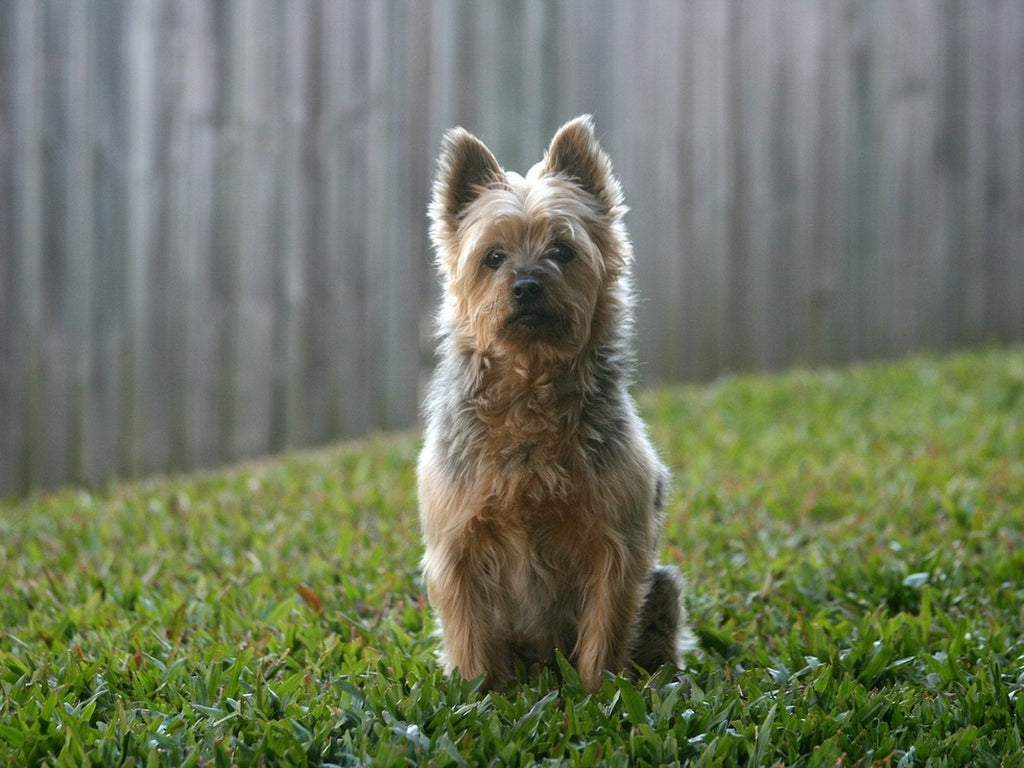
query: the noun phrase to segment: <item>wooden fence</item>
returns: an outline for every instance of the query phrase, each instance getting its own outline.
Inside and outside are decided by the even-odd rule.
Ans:
[[[1024,4],[1019,0],[572,0],[406,0],[0,0],[0,493],[201,466],[415,423],[420,385],[430,363],[430,320],[435,291],[424,218],[434,159],[443,129],[460,122],[485,139],[508,168],[523,170],[538,158],[558,124],[590,111],[624,184],[638,263],[640,357],[645,381],[711,377],[722,371],[820,364],[1024,337]]]

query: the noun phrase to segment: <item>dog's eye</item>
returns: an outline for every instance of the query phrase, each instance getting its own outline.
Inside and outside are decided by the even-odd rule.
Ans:
[[[566,265],[574,259],[576,254],[572,246],[563,241],[557,241],[551,248],[548,253],[549,257],[561,265]]]
[[[493,270],[497,270],[502,265],[506,258],[505,254],[497,250],[489,250],[485,256],[483,262],[486,267]]]

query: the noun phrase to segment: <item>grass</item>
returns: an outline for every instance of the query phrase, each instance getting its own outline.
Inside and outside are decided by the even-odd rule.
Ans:
[[[682,565],[690,581],[688,603],[701,647],[683,672],[666,670],[634,683],[608,674],[601,692],[589,696],[567,664],[503,694],[482,695],[471,682],[441,676],[416,564],[420,552],[413,475],[417,438],[392,436],[206,474],[0,502],[0,765],[319,765],[644,764],[844,766],[1021,765],[1024,715],[1024,350],[1017,348],[818,372],[726,379],[709,386],[666,389],[642,395],[643,409],[676,479],[664,537],[664,558]]]

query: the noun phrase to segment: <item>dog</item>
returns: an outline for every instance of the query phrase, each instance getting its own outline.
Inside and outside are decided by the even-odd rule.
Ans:
[[[416,471],[424,549],[422,570],[429,600],[437,615],[443,668],[497,690],[565,655],[589,691],[600,688],[603,671],[653,670],[677,661],[687,631],[678,572],[655,564],[668,478],[629,392],[634,364],[631,348],[633,294],[630,280],[631,244],[622,219],[627,209],[609,158],[595,138],[592,119],[585,114],[559,128],[542,160],[524,176],[504,170],[484,143],[460,127],[445,134],[429,210],[430,234],[444,293],[438,316],[438,363],[425,397],[423,444]]]

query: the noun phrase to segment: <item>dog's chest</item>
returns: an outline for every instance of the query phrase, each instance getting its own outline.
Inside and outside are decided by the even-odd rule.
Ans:
[[[482,458],[500,472],[522,476],[524,480],[535,475],[543,477],[550,469],[568,470],[575,460],[579,417],[579,399],[575,393],[553,384],[532,385],[519,382],[518,386],[497,386],[482,395],[475,403],[477,415],[481,428],[478,449]]]
[[[562,432],[516,430],[512,432],[493,431],[487,435],[483,479],[490,487],[485,494],[527,525],[537,516],[546,517],[553,508],[573,507],[588,473],[581,463],[575,438]]]
[[[478,421],[472,453],[476,456],[476,495],[496,517],[518,527],[548,555],[542,541],[549,540],[556,549],[562,540],[574,541],[580,527],[593,521],[599,471],[594,451],[587,447],[595,430],[588,426],[578,389],[565,381],[548,381],[544,383],[517,381],[505,377],[482,393],[474,403]],[[561,552],[550,555],[556,559]]]
[[[487,491],[482,496],[488,499],[488,512],[503,521],[519,534],[509,539],[520,552],[511,560],[520,562],[530,570],[533,578],[545,579],[553,573],[563,573],[576,558],[576,546],[594,530],[594,525],[602,516],[591,473],[581,464],[570,445],[523,444],[508,448],[498,466],[486,476]]]

